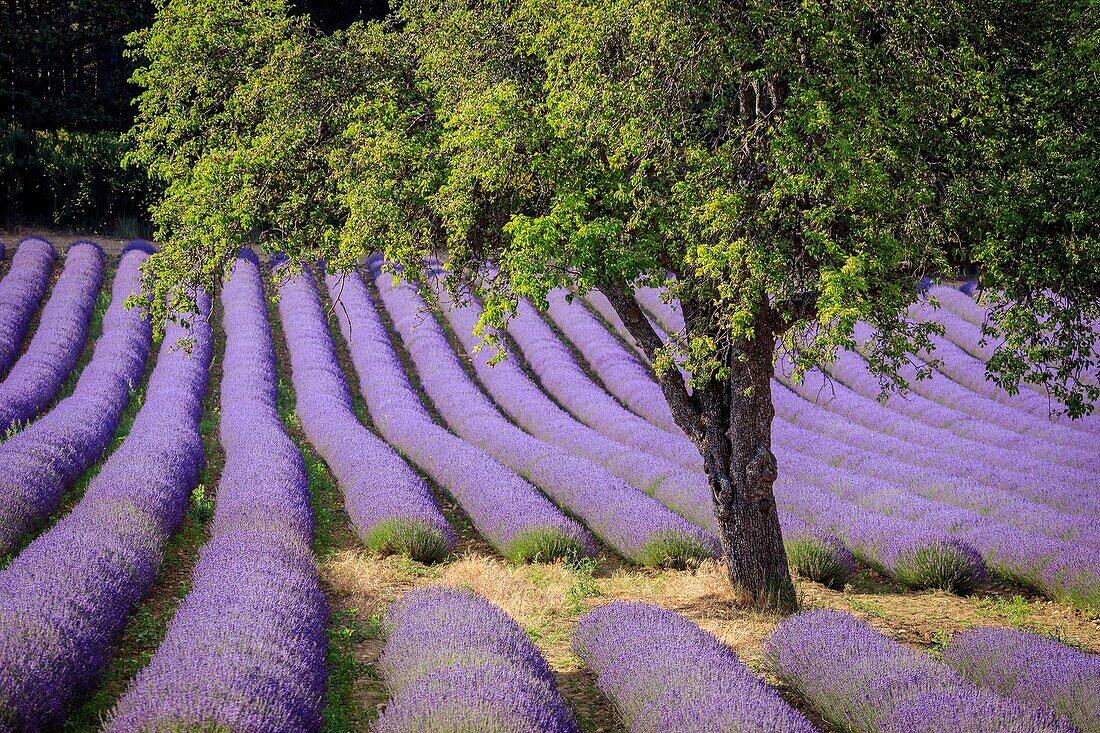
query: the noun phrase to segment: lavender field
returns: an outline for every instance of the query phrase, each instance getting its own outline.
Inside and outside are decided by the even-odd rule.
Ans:
[[[545,312],[524,301],[504,334],[510,357],[495,366],[472,333],[483,304],[448,296],[438,271],[429,283],[399,282],[378,257],[341,276],[314,266],[288,275],[285,263],[242,251],[227,278],[157,342],[140,311],[124,307],[154,246],[26,238],[0,247],[0,731],[239,731],[796,733],[1100,733],[1100,417],[1053,418],[1046,395],[1028,386],[1011,395],[985,379],[984,309],[970,288],[936,284],[909,315],[943,324],[934,353],[912,356],[935,373],[885,400],[859,349],[845,351],[829,369],[795,380],[782,360],[772,384],[779,520],[802,611],[786,618],[742,610],[727,583],[707,478],[697,448],[677,426],[650,364],[606,298],[553,292]],[[683,315],[658,289],[638,288],[634,297],[657,331],[674,340],[684,329]]]

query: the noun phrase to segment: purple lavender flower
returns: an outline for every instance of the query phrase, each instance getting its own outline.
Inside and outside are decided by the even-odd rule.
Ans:
[[[19,353],[30,321],[47,288],[55,257],[53,247],[44,240],[37,238],[27,238],[20,243],[10,264],[8,272],[0,283],[0,380],[4,377]]]
[[[368,291],[357,272],[326,278],[331,296],[340,303],[337,314],[356,369],[367,406],[382,436],[454,496],[483,536],[506,557],[514,561],[549,560],[562,556],[595,552],[590,535],[539,493],[534,486],[481,450],[436,424],[409,382]]]
[[[774,487],[779,508],[836,537],[860,559],[912,587],[933,587],[961,593],[969,592],[986,580],[986,569],[981,555],[971,546],[946,532],[934,529],[921,522],[895,518],[871,511],[818,487],[828,484],[829,465],[780,450],[777,454],[781,471]]]
[[[610,438],[576,419],[556,404],[524,372],[514,359],[507,359],[495,365],[490,364],[488,352],[476,350],[480,340],[473,332],[481,313],[480,306],[473,303],[455,305],[441,288],[436,288],[446,317],[467,353],[478,377],[502,411],[526,431],[537,438],[560,447],[605,468],[634,487],[652,495],[658,495],[666,482],[695,482],[702,493],[707,491],[706,478],[700,469],[691,469]]]
[[[437,409],[457,434],[480,447],[544,491],[584,521],[591,530],[622,556],[642,564],[679,566],[719,552],[716,537],[676,515],[649,496],[625,483],[606,469],[557,446],[531,436],[508,421],[468,377],[419,293],[411,285],[395,286],[392,275],[382,272],[380,259],[371,262],[382,299],[415,364],[422,384]]]
[[[591,379],[577,363],[567,347],[526,300],[521,300],[515,315],[508,324],[508,331],[543,387],[567,409],[584,423],[617,441],[697,471],[702,470],[702,460],[697,447],[685,437],[673,436],[626,409]]]
[[[175,343],[190,332],[180,325],[170,324],[142,406],[127,439],[110,457],[71,513],[34,541],[0,573],[0,687],[0,727],[28,730],[50,729],[59,723],[70,700],[92,687],[128,617],[155,580],[168,540],[178,527],[199,474],[203,456],[199,425],[211,354],[208,299],[200,295],[201,316],[192,318],[190,355]]]
[[[103,279],[104,259],[102,250],[92,242],[78,242],[69,248],[65,266],[42,312],[39,326],[26,350],[0,385],[0,435],[16,424],[30,420],[49,404],[78,360],[88,333],[89,323]]]
[[[114,709],[105,731],[185,729],[196,726],[262,732],[316,731],[319,726],[326,674],[324,662],[326,605],[312,557],[312,520],[308,481],[300,452],[285,432],[277,410],[277,375],[259,263],[247,249],[238,259],[222,293],[226,339],[222,378],[220,436],[227,453],[217,492],[217,507],[208,542],[194,571],[192,589],[182,603],[150,664],[140,672]]]
[[[378,733],[426,733],[462,730],[499,731],[507,733],[573,733],[579,730],[574,716],[556,690],[553,672],[524,632],[507,614],[471,592],[439,586],[412,591],[390,606],[386,615],[387,643],[378,666],[393,697],[375,726]]]
[[[280,313],[290,352],[293,382],[297,398],[296,412],[309,439],[336,476],[345,499],[345,506],[362,542],[373,552],[400,553],[424,561],[440,560],[454,547],[455,535],[433,499],[429,487],[393,449],[361,424],[354,412],[350,391],[338,360],[311,274],[307,272],[290,278],[281,285]]]
[[[102,453],[113,436],[121,414],[143,374],[151,340],[151,328],[139,309],[125,309],[125,300],[140,287],[140,267],[149,254],[140,248],[130,248],[124,252],[114,281],[111,304],[104,316],[102,334],[97,342],[92,359],[83,371],[73,393],[35,423],[0,445],[0,555],[10,552],[27,532],[50,516],[57,507],[64,493]]]
[[[887,638],[867,624],[848,615],[833,611],[810,611],[787,619],[775,629],[764,650],[764,665],[816,709],[819,714],[837,728],[862,733],[980,733],[993,730],[1015,733],[1071,733],[1075,729],[1058,720],[1052,713],[1026,708],[991,692],[975,688],[955,671],[925,655]]]
[[[570,342],[574,344],[611,394],[638,415],[668,432],[683,435],[676,424],[663,393],[643,363],[625,349],[581,303],[575,300],[570,302],[564,289],[555,289],[548,294],[548,315]]]
[[[1086,733],[1100,733],[1100,657],[1082,652],[1053,640],[1022,631],[1000,628],[978,628],[956,634],[943,653],[943,661],[973,683],[1026,706],[1050,711]]]
[[[614,602],[594,610],[580,620],[574,639],[574,651],[597,676],[598,687],[614,704],[630,731],[659,731],[663,733],[718,733],[728,731],[748,731],[793,733],[814,731],[812,724],[783,701],[776,691],[749,672],[733,651],[694,624],[675,613],[643,603]]]

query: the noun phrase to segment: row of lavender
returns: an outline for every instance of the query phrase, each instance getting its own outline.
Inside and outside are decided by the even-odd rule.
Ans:
[[[208,729],[266,732],[316,730],[320,724],[326,674],[324,657],[326,608],[312,554],[313,525],[306,471],[298,446],[287,436],[278,411],[278,379],[259,263],[247,250],[237,261],[221,295],[226,343],[222,365],[219,433],[225,454],[210,537],[194,570],[190,592],[182,602],[151,662],[139,673],[116,706],[104,730],[110,731]]]
[[[47,289],[55,258],[54,250],[48,242],[34,237],[21,242],[13,257],[6,275],[0,282],[0,378],[4,377],[19,354],[26,332],[34,313]]]
[[[467,375],[444,333],[416,288],[406,284],[396,285],[391,274],[383,272],[380,260],[370,263],[382,301],[417,370],[420,381],[437,410],[456,434],[481,448],[538,487],[581,520],[612,549],[630,560],[649,565],[679,565],[718,553],[715,537],[693,525],[595,462],[526,432],[508,420]]]
[[[57,727],[69,702],[92,685],[128,618],[152,584],[163,559],[167,542],[180,524],[203,460],[199,423],[211,356],[211,332],[205,316],[210,303],[200,296],[203,312],[189,333],[195,340],[189,354],[175,345],[187,332],[179,325],[170,326],[148,386],[146,398],[127,438],[105,463],[71,512],[26,547],[0,574],[0,689],[0,729],[41,730]]]
[[[87,337],[90,319],[98,298],[104,275],[104,254],[98,246],[90,242],[79,242],[69,247],[64,268],[41,314],[40,323],[27,347],[0,384],[0,436],[27,423],[44,409],[55,396],[76,364]],[[43,273],[49,271],[47,261],[53,259],[52,249],[43,240],[29,240],[20,247],[17,256],[29,247],[29,257],[11,271],[5,281],[17,275],[13,287],[19,303],[12,303],[14,319],[25,326],[27,305],[34,302]],[[19,345],[0,336],[7,343],[2,349],[5,354],[18,349]],[[31,275],[32,286],[19,288],[28,282],[20,275]],[[17,327],[8,329],[10,338],[20,331]]]
[[[567,517],[526,480],[486,452],[436,424],[406,375],[369,290],[356,272],[344,277],[331,276],[326,279],[330,296],[339,303],[338,318],[371,419],[383,437],[402,452],[455,498],[474,524],[480,534],[503,555],[513,560],[550,560],[556,557],[593,552],[591,536],[577,523]]]
[[[349,388],[338,360],[312,279],[308,272],[288,278],[280,287],[280,315],[290,355],[292,378],[297,401],[296,412],[306,435],[334,473],[345,499],[345,508],[362,542],[370,549],[383,552],[402,552],[421,560],[437,560],[450,553],[455,541],[454,533],[435,502],[427,485],[392,448],[358,422]]]
[[[858,733],[975,733],[992,730],[1026,733],[1095,733],[1100,730],[1100,658],[1029,633],[989,628],[960,632],[942,653],[942,661],[893,641],[862,621],[834,611],[812,611],[789,618],[776,628],[764,649],[764,667],[833,727]],[[379,666],[392,697],[375,728],[380,733],[403,733],[464,730],[500,730],[563,733],[578,730],[575,719],[556,690],[553,673],[529,639],[507,615],[469,591],[432,587],[411,592],[390,606],[384,623],[388,639]],[[572,643],[577,656],[596,676],[596,682],[631,732],[704,733],[743,731],[811,733],[816,728],[743,664],[729,647],[678,614],[639,602],[613,602],[588,613],[579,623]]]
[[[472,298],[460,305],[450,301],[440,289],[444,310],[481,380],[506,414],[530,433],[596,463],[713,534],[718,531],[711,506],[710,493],[697,448],[684,438],[671,436],[622,407],[587,376],[553,332],[527,303],[521,303],[519,312],[509,325],[509,332],[542,385],[541,389],[512,359],[490,367],[485,356],[476,352],[477,338],[472,333],[482,311]],[[787,512],[780,512],[784,538],[794,566],[806,577],[840,587],[854,570],[854,558],[841,544]],[[543,389],[563,406],[554,404]]]
[[[12,552],[29,532],[44,522],[57,508],[63,495],[104,452],[112,438],[121,415],[142,378],[151,342],[151,328],[139,309],[126,309],[125,300],[139,288],[140,268],[151,252],[147,246],[136,244],[124,249],[113,284],[111,303],[103,318],[103,329],[91,360],[83,370],[72,394],[60,402],[42,418],[0,445],[0,556]]]
[[[509,415],[527,429],[591,459],[601,460],[631,485],[651,493],[663,503],[703,527],[715,530],[708,484],[704,475],[685,458],[690,450],[698,456],[696,449],[681,435],[664,434],[664,443],[685,459],[679,464],[649,454],[650,438],[639,418],[612,401],[588,378],[542,321],[522,308],[509,330],[546,390],[591,427],[580,424],[547,399],[516,365],[507,363],[491,368],[483,365],[477,373]],[[808,526],[797,514],[827,528],[830,533],[840,535],[861,558],[912,585],[966,591],[981,582],[985,571],[978,553],[942,532],[876,514],[837,498],[817,486],[784,478],[780,487],[781,521],[793,565],[808,578],[841,585],[854,568],[850,553],[832,537]],[[610,334],[593,328],[571,328],[567,332],[587,334],[576,343],[584,355],[615,353]],[[479,313],[473,303],[445,309],[459,335],[469,333]],[[639,373],[626,383],[612,381],[629,394],[648,390],[654,393],[652,403],[664,397],[648,375]],[[560,302],[558,318],[572,318],[568,325],[596,325],[589,314],[575,310],[581,306]],[[473,338],[461,337],[478,367]],[[598,405],[600,410],[586,410],[588,404]],[[628,355],[616,363],[627,364]]]

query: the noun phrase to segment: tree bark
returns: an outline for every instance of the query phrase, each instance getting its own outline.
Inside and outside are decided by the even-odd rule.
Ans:
[[[766,302],[761,304],[754,339],[739,338],[727,347],[722,360],[730,373],[727,380],[712,379],[705,387],[689,394],[675,369],[659,376],[660,385],[669,402],[676,422],[701,451],[711,493],[729,580],[748,605],[760,610],[788,613],[797,610],[797,600],[784,549],[773,489],[778,467],[771,447],[771,425],[774,415],[771,386],[774,369],[774,335],[783,325],[775,322]],[[650,358],[663,345],[636,301],[619,286],[600,287]],[[691,304],[683,304],[689,330],[697,315],[691,312]]]
[[[774,372],[772,338],[738,339],[732,347],[729,361],[730,379],[723,383],[712,381],[700,394],[704,430],[703,451],[704,462],[714,501],[714,509],[731,585],[748,596],[752,605],[759,609],[787,613],[797,609],[797,600],[790,574],[781,534],[773,488],[777,475],[777,463],[771,448],[771,425],[774,414],[771,391],[771,379]]]

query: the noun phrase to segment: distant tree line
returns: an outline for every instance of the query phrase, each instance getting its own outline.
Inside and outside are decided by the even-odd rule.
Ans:
[[[122,167],[127,147],[120,135],[133,124],[135,88],[129,81],[135,65],[125,56],[127,34],[153,23],[157,3],[145,0],[0,0],[0,226],[53,226],[97,231],[129,236],[143,233],[151,193],[144,171]],[[294,5],[298,12],[308,13],[316,26],[327,33],[357,21],[384,17],[389,10],[385,0],[301,0]]]

